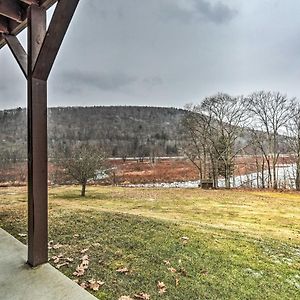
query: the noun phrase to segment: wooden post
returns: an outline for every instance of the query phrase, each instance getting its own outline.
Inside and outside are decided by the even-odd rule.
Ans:
[[[21,1],[28,4],[28,10],[26,14],[16,0],[0,0],[0,48],[7,43],[27,80],[27,87],[28,101],[27,105],[28,137],[28,264],[34,267],[47,262],[48,260],[48,166],[47,143],[47,80],[64,37],[72,18],[78,4],[79,0],[59,0],[52,17],[48,30],[46,28],[46,10],[58,0],[33,0]],[[15,35],[19,30],[17,24],[15,30],[9,30],[8,24],[14,24],[15,21],[22,22],[20,28],[28,27],[28,33],[27,40],[28,52],[25,51]],[[27,19],[23,16],[27,15]]]
[[[46,33],[46,10],[35,5],[29,6],[28,17],[28,69],[27,73],[28,91],[27,117],[28,125],[28,263],[34,267],[48,261],[48,188],[47,184],[48,180],[47,141],[47,81],[33,77],[33,70]]]

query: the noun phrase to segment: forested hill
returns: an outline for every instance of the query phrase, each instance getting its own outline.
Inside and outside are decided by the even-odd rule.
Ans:
[[[184,139],[183,131],[181,125],[181,121],[186,112],[182,109],[154,107],[126,106],[105,106],[103,107],[66,107],[50,108],[48,112],[49,142],[49,147],[50,153],[54,148],[61,147],[65,147],[80,142],[86,142],[103,146],[110,156],[120,157],[125,156],[142,156],[157,155],[161,156],[170,155],[168,156],[178,155],[178,146]],[[0,149],[3,154],[19,157],[26,153],[26,110],[20,109],[0,111],[0,138],[1,144]]]

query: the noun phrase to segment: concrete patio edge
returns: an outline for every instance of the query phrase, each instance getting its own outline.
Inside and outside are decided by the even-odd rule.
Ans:
[[[0,298],[3,300],[74,300],[78,299],[83,300],[95,300],[95,297],[80,287],[74,282],[49,264],[48,263],[34,269],[30,268],[26,263],[27,247],[20,242],[5,231],[0,228]]]

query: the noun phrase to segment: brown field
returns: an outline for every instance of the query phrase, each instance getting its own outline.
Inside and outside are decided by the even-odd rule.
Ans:
[[[137,159],[128,159],[124,161],[120,159],[110,159],[107,166],[113,170],[111,178],[103,182],[106,184],[114,183],[119,184],[130,183],[134,184],[139,183],[145,183],[168,182],[198,180],[198,171],[188,159],[182,158],[173,158],[165,159],[157,158],[154,163],[149,159],[144,159],[142,162]],[[2,169],[0,179],[0,185],[4,186],[17,185],[24,185],[26,182],[26,163],[19,163],[10,168]],[[251,156],[245,156],[236,158],[236,164],[235,173],[237,176],[255,172],[256,168],[255,157]],[[62,174],[51,162],[49,165],[49,178],[50,184],[55,182],[62,183]],[[293,162],[291,158],[287,157],[281,157],[279,164],[289,164]]]

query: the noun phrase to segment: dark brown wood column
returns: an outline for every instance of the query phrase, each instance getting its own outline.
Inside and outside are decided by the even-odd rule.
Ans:
[[[47,81],[33,77],[33,70],[46,33],[46,10],[33,4],[28,10],[28,79],[28,100],[27,109],[28,131],[28,263],[33,267],[48,261],[48,176],[47,141]]]
[[[28,86],[28,101],[27,105],[28,133],[28,264],[34,267],[47,262],[48,260],[48,166],[47,143],[47,80],[64,37],[72,18],[78,4],[79,0],[0,0],[0,49],[7,43],[27,80]],[[26,52],[17,38],[16,35],[26,27],[28,31],[27,38],[28,51]],[[46,12],[56,1],[57,4],[47,31],[46,27]]]

